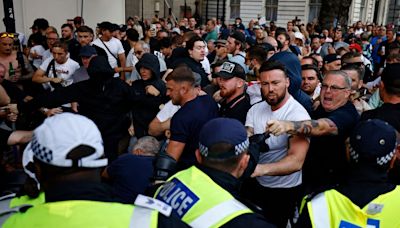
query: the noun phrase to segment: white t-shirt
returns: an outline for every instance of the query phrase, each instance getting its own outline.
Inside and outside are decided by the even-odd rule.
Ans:
[[[201,63],[203,68],[207,74],[210,74],[211,72],[211,68],[210,63],[207,57],[203,57],[205,58],[199,63]]]
[[[164,122],[169,119],[172,118],[175,113],[179,110],[181,106],[172,104],[172,102],[170,99],[158,113],[156,116],[156,117],[160,122]]]
[[[255,83],[248,87],[247,86],[246,93],[249,95],[250,99],[250,104],[252,105],[262,100],[261,92],[261,88],[259,83]]]
[[[108,62],[109,62],[111,67],[114,68],[118,66],[118,64],[117,59],[119,54],[123,54],[124,53],[124,49],[122,45],[121,41],[113,37],[108,41],[103,41],[103,43],[99,38],[93,41],[92,44],[93,46],[93,44],[99,47],[104,49],[107,54],[108,58]],[[114,77],[119,77],[119,74],[115,72]],[[107,48],[105,46],[106,44]],[[107,49],[108,47],[108,51]]]
[[[60,84],[64,87],[71,85],[73,82],[72,76],[75,71],[80,68],[79,64],[73,60],[69,58],[68,58],[66,62],[62,64],[57,64],[59,63],[55,62],[55,70],[58,77],[63,79],[63,82]],[[46,59],[39,68],[45,72],[46,72],[48,66],[53,59],[52,57]],[[54,89],[49,82],[43,84],[44,89],[51,89],[52,92]],[[53,69],[51,68],[47,77],[52,78],[54,78]]]
[[[254,129],[254,134],[260,134],[265,132],[267,122],[270,120],[276,120],[297,121],[310,120],[310,116],[301,104],[296,101],[291,95],[287,102],[280,108],[278,110],[272,111],[270,105],[266,102],[260,102],[251,107],[247,114],[245,126],[250,127]],[[261,154],[259,164],[273,163],[282,160],[287,154],[289,134],[284,134],[279,136],[275,136],[271,135],[266,141],[270,148],[269,151]],[[282,176],[267,176],[257,177],[257,181],[263,186],[273,188],[289,188],[297,186],[302,183],[302,171],[298,171],[291,174]]]
[[[31,54],[36,53],[38,55],[43,56],[43,53],[46,51],[42,45],[37,45],[33,46],[30,50],[30,52]],[[34,59],[32,58],[33,63],[32,64],[37,68],[39,68],[43,61],[42,58],[36,58]]]
[[[138,61],[139,61],[137,57],[134,54],[134,47],[133,49],[132,47],[127,56],[126,63],[126,67],[133,67],[133,68],[132,72],[125,72],[125,76],[126,80],[130,80],[134,81],[140,78],[132,77],[134,76],[136,71],[135,66]]]
[[[48,49],[44,51],[42,55],[42,62],[43,62],[49,58],[52,58],[53,57],[51,52],[50,49]]]

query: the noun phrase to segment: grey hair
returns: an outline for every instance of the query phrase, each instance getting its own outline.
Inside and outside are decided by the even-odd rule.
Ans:
[[[142,46],[144,52],[146,53],[150,53],[150,45],[147,43],[141,40],[137,42]]]
[[[152,155],[156,155],[160,149],[160,144],[157,139],[151,136],[145,136],[143,137],[138,139],[134,146],[133,147],[133,151],[137,149],[141,149],[145,154]]]
[[[327,71],[325,78],[327,75],[334,74],[332,75],[337,75],[341,76],[344,80],[345,82],[345,86],[347,89],[351,89],[351,85],[352,81],[350,77],[349,77],[347,73],[341,70],[332,70],[328,72]]]

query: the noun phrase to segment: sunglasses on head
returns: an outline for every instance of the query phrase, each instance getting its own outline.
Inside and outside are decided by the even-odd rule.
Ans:
[[[5,33],[7,32],[3,33],[0,35],[0,38],[4,38],[9,37],[10,38],[14,38],[14,34],[10,33]]]

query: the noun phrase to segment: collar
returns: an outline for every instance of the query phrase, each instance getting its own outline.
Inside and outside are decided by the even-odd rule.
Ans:
[[[71,200],[89,200],[96,201],[111,202],[113,201],[111,193],[111,188],[106,185],[102,183],[94,182],[87,182],[79,181],[71,182],[67,181],[67,182],[60,183],[55,186],[53,186],[45,191],[45,202],[53,202]]]
[[[236,178],[230,174],[225,172],[208,167],[202,165],[198,165],[197,168],[198,168],[211,178],[213,181],[231,194],[236,198],[239,196],[240,181]]]
[[[244,99],[246,98],[246,94],[244,93],[242,93],[242,94],[236,97],[228,103],[226,103],[226,98],[224,98],[221,102],[221,106],[231,109],[240,102]]]

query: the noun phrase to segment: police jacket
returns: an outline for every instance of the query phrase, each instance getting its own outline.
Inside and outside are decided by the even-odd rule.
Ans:
[[[387,174],[385,170],[375,168],[368,166],[360,165],[359,167],[353,168],[344,184],[338,186],[333,189],[329,189],[325,191],[317,192],[307,196],[302,208],[300,217],[296,227],[320,227],[316,225],[322,220],[316,221],[317,218],[321,219],[325,218],[325,209],[331,208],[330,210],[332,213],[327,221],[328,227],[337,223],[346,226],[352,227],[356,225],[364,227],[368,225],[373,225],[382,227],[396,227],[399,223],[395,224],[393,221],[398,222],[398,219],[392,219],[400,208],[400,188],[388,182]],[[389,226],[384,225],[383,221],[391,223]]]
[[[274,227],[269,224],[260,216],[252,212],[250,209],[235,198],[238,194],[240,184],[239,180],[227,173],[202,166],[197,167],[193,166],[190,168],[182,171],[171,177],[167,183],[159,189],[156,194],[156,198],[172,206],[174,213],[185,222],[193,227],[243,227],[247,226],[252,227]]]
[[[100,183],[82,182],[66,182],[46,191],[46,203],[38,204],[34,206],[23,205],[12,208],[7,211],[0,207],[0,226],[17,228],[22,227],[122,227],[189,227],[174,216],[169,217],[162,214],[155,210],[144,207],[112,202],[112,199],[109,188]]]

